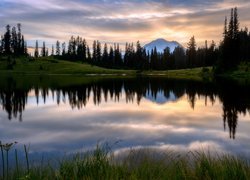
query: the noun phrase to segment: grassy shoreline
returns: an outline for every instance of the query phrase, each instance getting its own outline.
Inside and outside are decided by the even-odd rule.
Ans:
[[[5,173],[0,172],[0,179],[27,179],[34,179],[38,180],[43,179],[119,179],[238,179],[249,179],[250,175],[250,166],[249,161],[243,159],[232,155],[224,154],[210,154],[209,152],[199,151],[181,153],[168,150],[164,151],[158,151],[154,149],[130,149],[127,153],[121,152],[121,157],[105,147],[97,146],[94,150],[83,153],[76,154],[70,158],[65,158],[57,161],[59,166],[55,167],[48,162],[36,162],[35,165],[30,164],[28,159],[21,167],[17,157],[16,158],[17,164],[12,168],[5,167]]]
[[[94,66],[84,63],[76,62],[72,62],[50,58],[40,58],[36,60],[30,61],[26,58],[19,58],[12,67],[8,69],[8,65],[6,60],[0,61],[0,75],[4,76],[9,75],[40,75],[61,76],[65,75],[70,76],[82,76],[91,77],[95,76],[108,77],[114,77],[127,76],[131,77],[142,76],[157,76],[173,78],[180,79],[185,79],[202,80],[203,78],[202,72],[202,68],[187,69],[176,70],[156,71],[142,71],[118,69],[108,69],[100,67]],[[211,71],[211,68],[208,69]]]
[[[24,57],[16,59],[16,60],[14,65],[10,68],[8,68],[7,60],[0,60],[0,76],[18,76],[22,75],[37,76],[61,76],[82,77],[108,77],[112,78],[127,77],[148,76],[153,77],[163,77],[175,79],[180,79],[202,81],[212,81],[214,77],[212,67],[202,68],[182,69],[176,70],[154,71],[149,70],[145,71],[130,70],[120,69],[108,69],[100,67],[90,65],[85,63],[77,62],[73,62],[55,59],[51,57],[47,58],[39,58],[36,60],[30,60],[27,58]],[[237,70],[228,72],[218,75],[218,77],[223,78],[230,79],[238,81],[246,81],[250,83],[250,64],[241,64]]]

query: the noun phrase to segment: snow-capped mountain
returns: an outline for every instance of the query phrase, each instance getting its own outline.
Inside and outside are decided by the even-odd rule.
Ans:
[[[166,96],[165,96],[163,91],[158,91],[157,94],[153,95],[152,94],[150,90],[145,97],[147,99],[157,104],[164,104],[168,102],[173,102],[177,100],[178,99],[173,92],[170,92],[167,98]]]
[[[150,51],[156,47],[157,48],[157,52],[161,52],[162,53],[166,47],[169,47],[170,49],[171,54],[177,46],[181,46],[182,48],[182,45],[175,41],[168,41],[164,39],[157,39],[153,41],[145,45],[144,44],[144,49],[145,47],[146,51],[152,52]]]

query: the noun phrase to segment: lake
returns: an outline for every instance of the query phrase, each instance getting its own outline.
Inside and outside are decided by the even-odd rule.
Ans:
[[[66,76],[55,77],[29,76],[10,77],[1,77],[0,88],[0,139],[3,143],[18,141],[16,148],[21,148],[23,144],[30,145],[30,154],[45,154],[49,155],[71,153],[92,149],[99,143],[107,142],[117,152],[132,148],[154,148],[164,150],[169,149],[179,151],[208,149],[250,157],[250,86],[219,80],[215,82],[202,82],[179,80],[173,80],[165,78],[131,78],[127,77],[113,79],[105,77],[81,77],[73,78]]]

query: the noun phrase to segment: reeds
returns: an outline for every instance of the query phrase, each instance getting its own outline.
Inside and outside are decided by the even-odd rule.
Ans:
[[[2,171],[3,175],[3,180],[5,177],[5,159],[4,152],[5,150],[6,156],[6,179],[8,180],[9,178],[9,152],[12,148],[17,142],[2,144],[1,140],[0,142],[1,150],[2,158],[2,162],[3,170],[2,168],[3,173]]]
[[[9,172],[8,179],[92,179],[161,179],[238,179],[249,179],[250,175],[250,166],[248,161],[228,154],[212,154],[208,152],[193,152],[181,153],[168,150],[164,151],[159,151],[152,149],[134,149],[126,151],[120,151],[118,154],[113,152],[111,149],[104,146],[97,145],[97,146],[94,150],[82,153],[78,153],[60,160],[58,166],[52,167],[49,163],[43,166],[43,159],[41,164],[36,166],[29,165],[28,152],[28,148],[24,145],[26,168],[19,167],[19,162],[17,154],[17,150],[15,150],[16,164],[15,169]],[[7,179],[7,174],[3,174],[0,179]]]

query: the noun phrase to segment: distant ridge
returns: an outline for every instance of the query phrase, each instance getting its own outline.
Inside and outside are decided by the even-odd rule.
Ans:
[[[166,47],[169,47],[170,49],[171,54],[177,46],[178,46],[182,47],[183,46],[179,43],[175,41],[168,41],[162,38],[158,38],[160,39],[157,39],[145,45],[144,44],[144,49],[145,47],[146,51],[150,51],[156,47],[158,52],[163,52]]]

